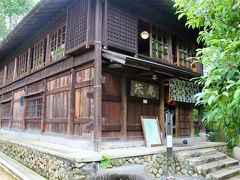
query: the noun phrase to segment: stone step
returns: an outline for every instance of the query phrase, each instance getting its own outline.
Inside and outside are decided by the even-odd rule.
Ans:
[[[208,155],[204,155],[204,156],[197,157],[186,159],[186,163],[190,166],[195,166],[208,163],[211,162],[220,160],[225,159],[227,158],[227,154],[226,156],[225,154],[220,152],[216,152],[216,153]]]
[[[235,176],[239,175],[240,171],[240,165],[236,165],[236,166],[227,167],[223,169],[217,171],[213,173],[207,174],[207,179],[220,180],[225,180],[229,178],[231,178]]]
[[[236,165],[240,164],[239,163],[239,161],[232,158],[230,158],[228,157],[227,159],[223,159],[218,161],[212,162],[209,163],[196,166],[195,169],[197,172],[197,173],[205,175],[209,173],[211,173],[220,169],[225,168],[223,167],[228,167]]]
[[[217,152],[216,150],[211,148],[206,148],[208,149],[201,149],[190,151],[184,151],[176,153],[175,156],[178,160],[182,162],[183,161],[186,159],[187,159],[195,157],[199,157],[205,155],[213,154]]]
[[[229,180],[240,180],[240,175],[236,176],[233,177],[227,179]]]

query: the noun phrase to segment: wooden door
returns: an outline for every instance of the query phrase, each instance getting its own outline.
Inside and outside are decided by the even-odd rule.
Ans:
[[[176,109],[177,107],[177,113],[176,120],[178,125],[177,130],[177,136],[182,137],[184,137],[191,136],[193,132],[193,119],[192,114],[193,108],[192,104],[186,103],[177,103]]]
[[[120,138],[121,134],[121,106],[121,76],[120,74],[112,73],[102,73],[105,77],[105,82],[103,86],[103,90],[102,92],[103,96],[102,98],[103,102],[102,107],[103,125],[102,129],[103,133],[103,137],[112,138]]]

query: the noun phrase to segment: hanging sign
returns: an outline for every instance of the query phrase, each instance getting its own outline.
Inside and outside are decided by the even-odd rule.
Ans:
[[[176,79],[171,79],[173,80],[169,80],[169,99],[170,99],[181,102],[192,103],[196,103],[196,99],[193,97],[199,92],[199,88],[198,85],[197,85],[192,82],[185,81]]]
[[[158,119],[158,117],[152,116],[154,117],[148,116],[142,116],[141,119],[142,125],[144,136],[146,143],[147,147],[158,146],[159,146],[163,143],[162,142],[160,134],[160,129]]]
[[[155,84],[143,82],[139,81],[131,80],[131,94],[129,95],[136,97],[152,99],[154,99],[158,100],[159,98],[159,86]]]

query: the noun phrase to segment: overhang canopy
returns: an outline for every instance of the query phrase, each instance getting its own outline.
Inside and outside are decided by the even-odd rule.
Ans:
[[[130,56],[114,52],[109,50],[103,49],[102,52],[103,57],[113,62],[121,64],[128,66],[128,65],[137,64],[143,67],[149,67],[154,70],[156,70],[165,74],[171,74],[175,76],[180,76],[188,78],[192,78],[201,76],[201,74],[193,72],[190,71],[172,64],[165,63],[160,61],[156,61],[150,58],[146,59],[135,57]]]

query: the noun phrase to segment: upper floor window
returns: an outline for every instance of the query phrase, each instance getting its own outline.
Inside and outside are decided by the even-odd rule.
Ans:
[[[37,43],[36,43],[32,49],[32,70],[36,70],[41,68],[43,67],[45,63],[45,59],[46,45],[46,39],[43,39],[41,40]]]
[[[141,55],[148,56],[156,59],[165,60],[167,61],[169,59],[168,52],[168,36],[167,32],[164,31],[159,28],[151,26],[151,25],[146,22],[140,20],[138,23],[138,53]]]
[[[28,54],[29,53],[25,52],[24,53],[20,55],[17,59],[17,77],[21,77],[25,75],[27,71],[27,58]]]
[[[6,80],[7,84],[12,82],[13,81],[14,71],[14,67],[15,63],[13,59],[7,66],[7,76]]]
[[[54,61],[58,60],[62,57],[64,56],[65,44],[65,27],[67,26],[63,25],[56,30],[50,34],[50,46],[51,60]]]
[[[179,65],[182,66],[189,68],[191,68],[191,65],[192,61],[190,57],[192,57],[191,45],[188,43],[182,40],[180,40],[178,41],[179,61]]]
[[[152,30],[152,56],[153,58],[157,58],[165,60],[168,60],[168,52],[167,33],[157,28],[153,27]]]

